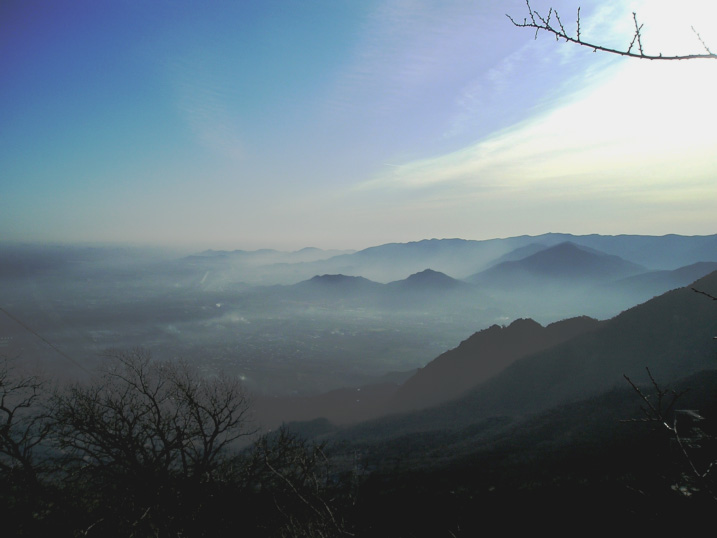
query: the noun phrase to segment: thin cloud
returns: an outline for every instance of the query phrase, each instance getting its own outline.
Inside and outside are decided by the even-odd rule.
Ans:
[[[465,192],[493,190],[534,191],[567,188],[583,192],[637,190],[657,190],[678,180],[684,189],[690,184],[702,187],[705,178],[713,176],[717,168],[717,159],[713,150],[717,145],[717,136],[711,127],[717,122],[717,111],[709,106],[711,90],[717,83],[717,73],[708,67],[695,64],[663,65],[627,63],[599,87],[579,93],[567,104],[490,136],[463,149],[439,156],[405,163],[379,174],[356,187],[357,191],[410,191],[442,188],[448,190]],[[684,100],[684,87],[692,88],[692,99]]]
[[[481,10],[471,3],[459,2],[435,2],[415,0],[388,0],[380,3],[370,14],[363,25],[353,57],[339,77],[330,103],[338,110],[350,110],[370,105],[373,110],[388,111],[401,107],[406,101],[418,96],[440,82],[441,78],[456,69],[464,59],[465,52],[471,48],[470,42],[479,43],[474,33],[480,26]]]
[[[239,123],[229,104],[230,100],[229,90],[212,71],[210,65],[210,55],[195,51],[194,53],[175,60],[169,66],[170,75],[176,94],[176,103],[178,111],[196,137],[200,144],[215,152],[230,158],[239,160],[244,156],[245,146],[238,127]]]

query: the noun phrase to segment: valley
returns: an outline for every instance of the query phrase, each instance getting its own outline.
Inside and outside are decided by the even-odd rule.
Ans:
[[[549,234],[484,241],[434,240],[377,246],[357,252],[304,249],[293,253],[263,250],[190,254],[107,248],[4,246],[0,260],[4,307],[11,316],[0,319],[1,336],[5,352],[71,377],[93,369],[107,349],[145,348],[159,360],[185,359],[212,376],[221,371],[240,377],[249,391],[266,397],[313,396],[333,390],[389,382],[398,385],[444,352],[476,333],[493,326],[506,326],[519,319],[532,319],[543,326],[580,315],[604,321],[635,305],[717,270],[717,237],[581,236]],[[70,364],[27,328],[40,335],[74,360]]]

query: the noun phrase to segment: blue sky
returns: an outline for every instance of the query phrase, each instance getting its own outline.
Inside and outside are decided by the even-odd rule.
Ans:
[[[0,240],[178,245],[200,248],[361,248],[382,243],[437,237],[487,238],[555,231],[576,233],[715,234],[717,192],[717,107],[713,106],[717,77],[717,61],[646,62],[597,53],[513,26],[504,14],[523,19],[524,1],[434,0],[249,0],[226,2],[104,0],[7,0],[0,5]],[[703,52],[690,26],[717,49],[716,6],[711,0],[668,1],[532,1],[538,11],[556,6],[571,29],[580,4],[583,37],[622,47],[630,42],[633,10],[643,23],[646,52]]]

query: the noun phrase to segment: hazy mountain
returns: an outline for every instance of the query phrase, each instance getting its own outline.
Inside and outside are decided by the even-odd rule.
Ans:
[[[547,246],[553,246],[567,241],[605,253],[619,256],[624,259],[652,269],[673,269],[701,261],[717,261],[717,234],[705,236],[687,236],[671,234],[662,236],[630,235],[601,235],[597,234],[583,235],[577,235],[561,233],[548,233],[530,238],[531,242],[543,244]]]
[[[615,311],[621,311],[671,290],[685,286],[717,269],[717,262],[699,262],[674,270],[650,271],[629,277],[601,283],[577,296],[576,297],[587,305],[596,306],[604,305],[605,309],[611,308]]]
[[[408,291],[443,291],[460,289],[464,290],[470,287],[467,283],[455,279],[441,272],[430,269],[425,270],[411,275],[403,280],[389,282],[388,287],[395,290]]]
[[[379,292],[383,287],[383,285],[359,276],[349,276],[341,274],[325,275],[317,275],[308,280],[299,283],[289,287],[290,290],[299,291],[310,299],[315,296],[343,298],[350,297],[365,298]]]
[[[687,286],[692,282],[712,272],[717,270],[717,262],[700,262],[673,270],[653,271],[618,280],[605,287],[631,295],[635,302],[648,299],[675,288]]]
[[[429,267],[461,279],[485,269],[496,262],[515,261],[526,253],[532,254],[541,245],[551,247],[567,241],[604,252],[653,269],[672,269],[703,261],[717,262],[717,235],[699,236],[578,235],[550,233],[537,236],[520,236],[489,240],[429,239],[413,242],[384,244],[357,251],[345,250],[324,250],[310,247],[292,252],[286,252],[270,249],[225,251],[209,250],[190,256],[178,257],[178,251],[117,247],[89,247],[70,245],[29,245],[0,243],[0,278],[54,272],[61,268],[73,271],[91,266],[105,269],[174,258],[174,261],[151,266],[146,269],[162,274],[176,285],[194,285],[204,278],[204,285],[216,290],[239,282],[254,284],[289,284],[299,282],[317,274],[342,274],[365,277],[382,283],[400,279]]]
[[[350,276],[339,274],[330,275],[325,273],[324,275],[317,275],[308,280],[298,284],[294,287],[309,287],[315,289],[340,289],[350,291],[365,289],[368,287],[377,287],[377,283],[371,281],[365,278],[358,276]]]
[[[545,327],[530,319],[518,319],[506,327],[495,325],[476,333],[455,348],[441,355],[422,368],[401,387],[391,401],[388,411],[401,411],[424,408],[456,398],[467,390],[476,386],[499,372],[518,359],[532,353],[538,352],[583,333],[597,329],[600,323],[593,318],[581,317],[554,323]]]
[[[437,271],[461,277],[474,273],[476,269],[484,267],[496,258],[514,249],[533,241],[528,235],[514,238],[496,239],[480,241],[457,239],[430,239],[405,243],[392,243],[371,247],[349,254],[337,256],[326,261],[309,264],[315,273],[326,272],[339,272],[344,274],[361,275],[376,281],[385,282],[395,281],[429,267]]]
[[[472,276],[466,280],[485,286],[509,287],[531,285],[537,280],[558,282],[563,286],[567,281],[592,284],[598,281],[612,280],[646,272],[645,268],[616,256],[603,253],[577,245],[571,242],[566,242],[544,249],[517,261],[505,261]]]
[[[378,283],[363,277],[338,274],[317,275],[299,283],[287,286],[274,286],[257,290],[254,295],[265,294],[275,300],[303,301],[310,304],[319,300],[326,303],[340,303],[345,306],[371,307],[380,311],[394,311],[398,309],[416,309],[434,311],[451,311],[455,313],[468,309],[472,311],[496,308],[495,301],[471,284],[457,280],[443,273],[427,269],[401,280],[385,284]]]
[[[620,278],[646,272],[645,268],[616,256],[597,251],[591,248],[569,242],[565,242],[544,249],[519,260],[502,262],[466,279],[480,288],[514,317],[529,317],[545,323],[578,315],[586,315],[602,319],[609,318],[639,301],[630,302],[622,292],[608,294],[605,289],[596,290],[596,286]]]
[[[251,304],[262,305],[266,308],[282,309],[287,307],[296,308],[302,308],[317,305],[323,307],[372,307],[379,301],[384,285],[359,276],[351,276],[340,274],[323,274],[314,276],[295,284],[256,287],[253,291],[247,293],[246,297],[251,298]]]
[[[174,276],[180,284],[205,279],[203,285],[218,289],[240,282],[265,285],[297,283],[317,274],[341,274],[364,277],[382,283],[398,280],[429,267],[437,271],[463,279],[502,261],[515,261],[539,250],[541,245],[548,248],[567,241],[608,254],[617,255],[628,261],[646,266],[651,269],[672,269],[700,261],[717,261],[717,236],[608,236],[592,235],[580,236],[551,233],[538,236],[520,236],[489,240],[429,239],[405,243],[390,243],[371,247],[357,251],[308,248],[293,252],[285,252],[268,249],[249,251],[209,251],[176,260],[165,269],[167,273]]]
[[[557,235],[564,237],[563,241],[568,240],[610,254],[617,255],[627,260],[643,265],[652,269],[674,269],[702,261],[717,261],[717,235],[699,236],[686,236],[672,234],[661,236],[625,235],[612,236],[595,234],[580,236],[574,236],[567,234],[548,234],[538,237],[542,242],[550,236]]]
[[[681,236],[677,235],[655,236],[623,235],[616,236],[549,233],[537,236],[520,236],[491,240],[431,239],[406,243],[391,243],[367,248],[351,254],[340,255],[325,261],[309,264],[312,273],[333,272],[363,276],[381,282],[388,282],[428,267],[463,279],[487,268],[503,256],[509,257],[499,261],[514,261],[523,255],[519,249],[525,248],[528,255],[536,253],[540,245],[550,247],[569,242],[607,254],[619,256],[625,260],[653,269],[671,269],[701,261],[717,261],[717,235],[703,236]]]
[[[414,274],[405,279],[391,282],[386,285],[381,304],[386,307],[401,308],[439,309],[445,311],[450,311],[456,314],[464,310],[469,317],[471,311],[492,309],[498,312],[496,302],[476,287],[468,283],[452,278],[444,273],[428,269]]]
[[[489,264],[491,267],[504,262],[515,261],[521,260],[546,249],[550,247],[543,243],[531,243],[527,245],[513,250],[494,260]]]
[[[417,412],[380,419],[358,426],[354,435],[372,437],[392,437],[408,432],[463,427],[491,416],[520,416],[539,412],[558,405],[587,398],[626,384],[624,374],[640,384],[648,380],[644,369],[648,366],[657,381],[664,385],[699,371],[717,368],[714,338],[717,333],[717,313],[714,301],[687,288],[679,288],[633,308],[601,324],[595,329],[539,352],[521,358],[490,379],[451,402]],[[691,284],[696,288],[717,297],[717,271]]]

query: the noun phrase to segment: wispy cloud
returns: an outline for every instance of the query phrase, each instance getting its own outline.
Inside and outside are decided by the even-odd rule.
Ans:
[[[450,77],[452,72],[465,62],[465,55],[468,50],[477,50],[480,40],[475,33],[481,26],[482,11],[472,3],[462,2],[435,2],[423,0],[386,0],[378,4],[363,25],[353,57],[339,77],[332,101],[333,106],[339,109],[351,109],[368,105],[380,111],[394,110],[432,87],[440,85],[443,77]]]
[[[455,89],[454,106],[449,112],[449,119],[443,137],[448,138],[478,132],[485,135],[486,127],[505,126],[538,109],[554,108],[556,99],[563,99],[566,93],[573,93],[587,84],[586,79],[599,77],[616,61],[608,55],[591,56],[581,47],[557,46],[552,35],[543,32],[535,39],[535,34],[512,26],[506,19],[495,18],[489,21],[494,27],[500,22],[507,23],[500,27],[503,33],[492,38],[497,42],[509,35],[512,39],[500,48],[503,54],[491,58]],[[609,41],[624,32],[623,23],[617,15],[616,4],[585,1],[589,15],[587,23],[581,22],[582,31],[592,32]],[[519,21],[525,9],[524,2],[517,5],[506,4],[505,8]],[[480,50],[477,54],[485,56],[485,50]],[[474,29],[483,31],[485,24]],[[562,7],[563,18],[568,10]],[[569,17],[576,17],[576,13],[571,11]],[[559,2],[554,6],[561,7]]]
[[[169,65],[170,76],[176,95],[176,106],[182,117],[196,137],[200,144],[215,152],[232,159],[242,159],[245,149],[239,127],[240,123],[236,114],[229,105],[231,88],[228,88],[211,68],[211,55],[200,50],[196,50],[173,60]]]
[[[664,64],[628,63],[599,87],[579,95],[570,103],[491,135],[463,149],[432,158],[403,163],[375,176],[356,188],[360,191],[434,191],[439,190],[467,193],[501,190],[513,193],[542,192],[563,188],[584,195],[591,192],[655,191],[676,183],[687,189],[690,182],[700,189],[717,170],[717,135],[711,127],[717,122],[717,111],[709,106],[711,90],[717,83],[717,71],[694,64]],[[683,99],[685,87],[691,88],[692,99]]]

